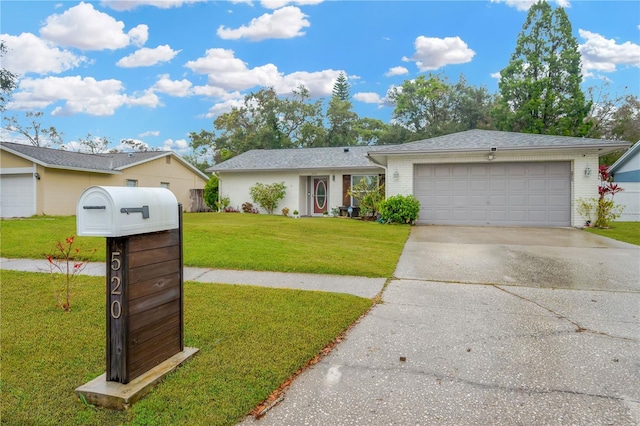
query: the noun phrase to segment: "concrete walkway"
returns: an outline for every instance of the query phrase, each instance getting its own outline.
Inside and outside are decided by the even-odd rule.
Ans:
[[[208,283],[215,283],[245,285],[253,285],[266,287],[295,289],[341,293],[345,293],[367,298],[372,298],[379,294],[386,282],[386,278],[373,278],[346,276],[293,273],[227,270],[188,267],[184,267],[184,280]],[[0,258],[0,270],[11,270],[31,272],[50,272],[47,260],[19,259]],[[83,275],[98,276],[105,276],[106,267],[104,262],[88,263],[82,273]]]

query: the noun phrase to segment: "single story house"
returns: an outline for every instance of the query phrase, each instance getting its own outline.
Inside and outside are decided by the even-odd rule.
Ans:
[[[202,190],[209,177],[173,152],[163,151],[88,154],[0,141],[0,217],[28,217],[36,214],[57,215],[75,215],[78,199],[84,190],[91,186],[120,186],[165,187],[171,190],[185,211],[189,211],[193,201],[191,195],[194,189]]]
[[[259,181],[265,184],[284,181],[287,187],[286,197],[277,207],[299,210],[300,215],[316,216],[332,209],[355,204],[347,195],[351,186],[362,178],[384,177],[386,196],[415,194],[421,205],[417,224],[579,227],[585,222],[577,213],[576,199],[597,196],[599,156],[630,146],[629,142],[482,130],[471,130],[393,146],[368,146],[248,151],[206,170],[217,173],[220,181],[220,193],[230,197],[232,207],[250,200],[249,188]]]
[[[613,181],[619,185],[624,190],[614,195],[614,202],[625,207],[618,221],[640,221],[640,142],[636,143],[628,150],[609,168],[609,172],[613,177]]]
[[[324,212],[331,213],[333,208],[358,205],[348,192],[352,185],[363,179],[384,179],[384,168],[369,161],[366,154],[371,148],[367,146],[354,146],[350,147],[326,147],[299,149],[251,150],[207,169],[206,172],[215,172],[219,179],[219,194],[230,198],[230,206],[240,210],[243,203],[252,202],[249,188],[259,182],[267,184],[285,182],[287,189],[285,197],[279,204],[276,214],[284,207],[289,208],[291,214],[296,209],[301,216],[321,216]]]

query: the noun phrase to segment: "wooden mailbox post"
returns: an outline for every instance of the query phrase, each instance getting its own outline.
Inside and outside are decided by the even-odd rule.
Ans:
[[[183,340],[183,275],[182,220],[181,206],[171,191],[163,188],[90,187],[81,195],[77,208],[77,234],[81,236],[107,236],[106,283],[106,320],[107,328],[105,381],[126,385],[185,350]],[[114,404],[110,398],[96,397],[93,392],[86,392],[93,403],[112,408],[126,408],[133,400],[129,399],[121,404]],[[143,386],[144,393],[148,392],[148,386]],[[189,348],[192,355],[197,349]]]

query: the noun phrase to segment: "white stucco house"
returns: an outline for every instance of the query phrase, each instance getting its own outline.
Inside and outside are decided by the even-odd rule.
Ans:
[[[386,197],[399,194],[416,196],[422,205],[417,224],[500,226],[523,226],[580,227],[584,221],[576,212],[576,199],[597,196],[599,156],[631,146],[626,142],[481,130],[472,130],[399,145],[269,150],[249,151],[208,169],[218,175],[220,182],[220,193],[230,197],[232,207],[250,200],[249,188],[259,181],[265,184],[284,181],[287,187],[286,197],[278,207],[299,211],[302,216],[320,215],[325,211],[355,204],[348,195],[349,187],[363,178],[384,180]]]
[[[623,188],[623,191],[615,194],[614,199],[615,203],[620,204],[624,207],[623,214],[616,220],[621,221],[640,221],[640,143],[636,143],[628,150],[609,168],[609,172],[613,177],[613,181]]]

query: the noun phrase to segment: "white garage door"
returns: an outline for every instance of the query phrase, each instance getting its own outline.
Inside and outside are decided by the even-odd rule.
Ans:
[[[544,226],[559,227],[570,226],[571,196],[570,181],[571,167],[569,162],[536,162],[530,163],[443,164],[423,165],[415,165],[414,192],[421,204],[418,223],[423,224],[466,225],[520,226]]]
[[[35,214],[35,184],[33,174],[0,175],[0,217],[4,218],[15,217],[28,217]]]

